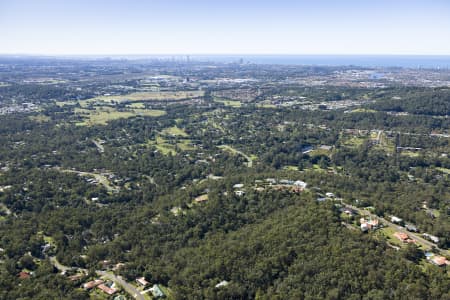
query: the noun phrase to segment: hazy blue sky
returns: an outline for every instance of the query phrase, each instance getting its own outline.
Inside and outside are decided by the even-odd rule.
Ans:
[[[156,0],[0,0],[0,53],[57,54],[439,54],[450,55],[450,0],[322,0],[298,1],[278,0],[274,1],[254,0]]]

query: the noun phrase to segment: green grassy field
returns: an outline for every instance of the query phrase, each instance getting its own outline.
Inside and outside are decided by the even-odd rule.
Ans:
[[[226,106],[233,107],[241,107],[241,102],[236,100],[230,100],[219,98],[214,98],[214,102],[222,103]]]
[[[176,153],[175,146],[171,144],[168,144],[166,140],[162,137],[158,136],[157,138],[156,136],[156,141],[151,140],[147,142],[149,146],[153,146],[164,155],[168,155],[170,154],[175,155]]]
[[[298,166],[288,165],[283,167],[284,170],[293,171],[297,171],[299,170]]]
[[[196,98],[204,96],[204,91],[160,91],[158,92],[137,92],[124,95],[104,96],[100,96],[92,98],[85,100],[79,101],[80,105],[84,107],[90,104],[96,103],[100,103],[111,104],[115,102],[119,103],[126,102],[133,102],[156,101],[174,101],[192,98]]]
[[[367,138],[361,137],[352,137],[350,138],[345,140],[343,143],[345,146],[352,147],[356,148],[362,145],[366,139]]]
[[[187,137],[188,135],[184,130],[179,128],[180,127],[174,126],[173,127],[165,128],[162,132],[163,134],[175,136]]]
[[[143,109],[145,108],[145,104],[141,102],[134,102],[129,104],[128,103],[127,107],[132,108],[139,109]]]
[[[417,157],[421,155],[417,152],[411,151],[403,150],[399,153],[403,156],[412,157]]]
[[[177,147],[178,147],[183,151],[188,151],[195,150],[195,148],[192,144],[192,141],[188,139],[185,139],[178,143],[177,142]]]
[[[244,153],[228,145],[221,145],[217,147],[228,152],[229,152],[235,155],[241,155],[247,159],[247,165],[248,167],[252,167],[253,165],[253,161],[258,158],[257,157],[256,155],[247,155]]]
[[[161,136],[157,136],[155,140],[151,140],[147,142],[147,145],[151,147],[153,146],[164,155],[168,155],[170,154],[174,155],[177,153],[177,149],[183,151],[188,151],[195,150],[195,148],[192,144],[192,141],[189,139],[183,139],[174,144],[169,143],[165,138]]]
[[[398,246],[402,248],[407,246],[408,244],[401,241],[394,236],[394,233],[397,232],[394,228],[390,227],[385,227],[380,229],[379,228],[378,232],[386,237],[391,244]],[[416,243],[422,250],[426,250],[430,248],[429,247],[417,241]]]
[[[436,171],[437,170],[441,172],[446,174],[450,174],[450,169],[441,167],[436,167]]]
[[[309,152],[309,156],[316,156],[321,155],[330,156],[331,152],[330,150],[322,149],[315,149]]]
[[[33,121],[39,122],[40,123],[48,122],[52,119],[50,117],[43,115],[38,115],[34,116],[29,116],[29,119]]]
[[[137,116],[141,116],[156,117],[164,115],[166,112],[162,110],[133,109],[128,110],[124,111],[118,111],[117,109],[110,107],[99,107],[93,110],[85,109],[75,108],[75,113],[83,118],[83,121],[75,124],[81,126],[105,125],[110,121],[123,118],[128,118]]]
[[[272,104],[268,101],[263,101],[255,105],[258,107],[263,108],[276,108],[276,105]]]

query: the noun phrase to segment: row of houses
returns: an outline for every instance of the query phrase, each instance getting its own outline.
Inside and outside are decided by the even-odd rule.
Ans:
[[[424,233],[422,234],[423,238],[424,238],[436,244],[440,241],[439,237],[426,233]],[[392,223],[404,226],[404,222],[403,219],[400,218],[395,216],[391,216],[390,219]],[[407,224],[403,227],[405,227],[405,229],[411,232],[419,232],[419,230],[415,225],[411,224]]]
[[[447,260],[444,256],[436,255],[435,254],[430,252],[426,252],[425,255],[426,259],[431,263],[438,266],[443,266],[450,265],[450,261]],[[408,234],[401,232],[397,232],[393,234],[395,235],[394,236],[404,243],[416,243],[416,240],[412,239]]]
[[[366,232],[370,230],[374,230],[379,228],[380,224],[378,219],[374,219],[370,218],[366,220],[365,218],[361,218],[360,221],[360,227],[362,232]]]

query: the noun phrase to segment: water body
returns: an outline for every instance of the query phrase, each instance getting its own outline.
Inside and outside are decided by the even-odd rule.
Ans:
[[[392,67],[448,69],[450,68],[450,56],[409,55],[227,55],[195,56],[190,56],[190,60],[225,62],[237,62],[263,64],[299,65],[335,66],[349,66],[380,67]]]

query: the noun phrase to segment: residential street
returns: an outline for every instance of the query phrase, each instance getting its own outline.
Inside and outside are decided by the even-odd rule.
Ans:
[[[364,215],[368,215],[373,218],[378,218],[382,223],[399,232],[405,233],[409,235],[410,237],[431,248],[434,247],[440,251],[443,255],[450,256],[450,251],[448,250],[440,249],[437,245],[432,242],[425,239],[418,234],[413,232],[408,231],[403,227],[393,223],[366,210],[344,203],[343,204],[353,209],[354,210],[359,212],[359,214]]]
[[[145,299],[141,294],[135,287],[123,280],[121,276],[117,276],[111,273],[104,271],[97,270],[96,273],[100,276],[102,276],[114,282],[120,286],[122,286],[127,293],[128,293],[136,299],[141,300],[145,300]],[[65,266],[58,262],[58,260],[54,257],[50,257],[51,262],[58,270],[62,271],[66,271],[70,269],[71,269],[71,267]],[[80,272],[88,273],[88,269],[79,268],[76,269]]]
[[[111,273],[109,273],[105,271],[96,271],[96,273],[100,276],[106,277],[124,288],[124,290],[136,299],[141,300],[145,300],[145,299],[137,289],[132,285],[123,280],[121,276],[117,276]]]

